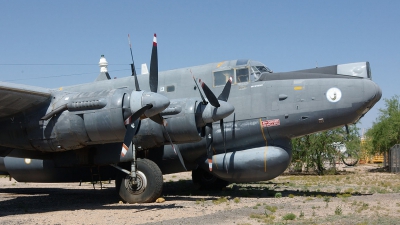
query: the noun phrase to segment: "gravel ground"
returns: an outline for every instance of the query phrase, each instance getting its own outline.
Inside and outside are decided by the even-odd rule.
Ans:
[[[114,188],[114,183],[103,182],[103,190],[98,183],[95,190],[91,183],[65,183],[59,184],[19,183],[6,177],[0,178],[0,224],[158,224],[286,224],[398,224],[400,217],[400,176],[383,172],[376,172],[376,166],[370,165],[351,168],[344,168],[340,175],[328,176],[313,176],[285,175],[268,182],[264,182],[245,184],[231,184],[227,189],[215,192],[194,190],[191,181],[191,173],[189,172],[164,176],[164,186],[163,197],[166,201],[162,203],[140,204],[124,204],[120,202]]]

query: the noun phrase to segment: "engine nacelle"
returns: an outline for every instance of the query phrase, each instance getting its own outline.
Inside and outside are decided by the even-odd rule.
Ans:
[[[291,160],[292,153],[290,148],[287,150],[280,147],[272,146],[267,146],[265,147],[260,147],[241,151],[231,152],[224,154],[218,154],[213,156],[213,168],[212,173],[216,176],[224,180],[237,183],[244,182],[250,182],[271,180],[284,172],[287,168]],[[202,166],[204,168],[208,170],[208,161],[206,160]]]
[[[132,96],[135,94],[122,89],[115,89],[93,92],[88,92],[76,94],[73,93],[57,97],[56,101],[51,104],[55,106],[50,108],[47,113],[55,111],[61,107],[65,107],[64,111],[53,115],[50,119],[46,120],[39,124],[41,114],[27,120],[26,130],[28,138],[35,149],[43,151],[63,151],[67,150],[78,149],[88,145],[109,143],[116,142],[122,142],[126,131],[124,120],[132,114],[129,101],[133,97],[140,99],[142,96]]]
[[[170,104],[162,113],[167,122],[166,128],[171,139],[175,144],[184,143],[196,142],[201,140],[197,123],[196,122],[196,116],[198,105],[198,101],[194,99],[174,99]],[[140,128],[138,132],[133,139],[136,146],[142,149],[148,149],[168,144],[169,141],[162,125],[156,123],[150,119],[145,119],[141,121]]]

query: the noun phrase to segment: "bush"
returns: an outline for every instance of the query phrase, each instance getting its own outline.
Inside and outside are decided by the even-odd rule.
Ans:
[[[282,197],[282,193],[278,192],[276,193],[275,194],[275,198],[281,198]]]
[[[342,215],[342,210],[340,206],[337,206],[335,210],[335,215]]]
[[[292,213],[289,213],[283,216],[284,221],[285,220],[294,220],[296,217],[296,215]]]

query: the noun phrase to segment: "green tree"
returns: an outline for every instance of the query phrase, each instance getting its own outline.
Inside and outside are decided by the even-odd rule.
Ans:
[[[394,145],[400,143],[400,101],[399,96],[396,95],[389,99],[384,99],[385,103],[385,109],[379,109],[380,114],[376,121],[373,125],[366,133],[366,140],[365,147],[369,152],[370,154],[383,153],[387,151]]]
[[[358,129],[356,125],[349,125],[349,135],[345,128],[338,128],[334,129],[303,136],[301,137],[292,139],[292,147],[293,151],[292,166],[299,169],[304,165],[306,170],[315,170],[320,174],[324,174],[327,168],[325,167],[334,165],[339,155],[338,144],[344,144],[348,151],[357,152],[360,150],[360,138],[358,133]]]

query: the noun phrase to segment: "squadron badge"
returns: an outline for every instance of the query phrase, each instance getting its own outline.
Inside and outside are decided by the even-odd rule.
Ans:
[[[337,102],[341,99],[342,95],[341,91],[340,90],[340,89],[333,87],[335,88],[331,88],[327,91],[326,96],[328,101],[333,102]]]

